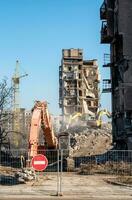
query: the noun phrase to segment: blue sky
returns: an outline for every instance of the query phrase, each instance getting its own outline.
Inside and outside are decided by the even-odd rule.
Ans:
[[[98,59],[102,79],[108,77],[108,69],[102,69],[103,59],[103,54],[109,52],[109,48],[108,45],[100,45],[100,32],[101,22],[99,18],[99,10],[102,0],[0,0],[0,25],[1,29],[0,36],[0,80],[5,76],[10,80],[14,71],[16,59],[20,60],[21,66],[21,74],[25,70],[29,75],[29,76],[21,80],[21,84],[20,88],[21,94],[21,107],[25,107],[30,110],[33,105],[35,100],[46,100],[50,103],[49,105],[51,113],[56,114],[60,112],[58,104],[59,87],[58,72],[61,59],[61,51],[65,48],[82,48],[84,51],[84,59],[91,59],[95,58]],[[101,99],[102,107],[110,109],[110,95],[104,94]]]

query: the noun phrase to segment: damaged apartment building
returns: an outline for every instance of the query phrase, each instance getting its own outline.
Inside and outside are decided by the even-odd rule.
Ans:
[[[84,114],[87,118],[88,119],[94,119],[98,109],[99,105],[99,91],[98,87],[99,81],[99,76],[97,60],[83,60],[83,50],[81,49],[63,49],[62,52],[62,58],[61,65],[59,69],[59,103],[61,110],[62,108],[62,113],[64,121],[67,121],[69,118],[69,116],[75,113],[79,113]]]
[[[24,108],[19,108],[17,111],[17,112],[13,110],[9,110],[4,112],[4,116],[6,116],[5,118],[5,122],[2,124],[2,128],[7,132],[8,132],[8,137],[10,142],[9,143],[11,149],[16,148],[27,148],[28,135],[29,133],[31,117],[31,111],[28,111]]]
[[[113,141],[118,149],[132,149],[132,0],[104,0],[104,1],[100,9],[100,17],[102,21],[101,36],[101,44],[110,44],[110,61],[103,66],[107,68],[106,69],[110,68],[111,75],[110,79],[104,79],[104,87],[105,85],[104,92],[112,92],[112,127]]]

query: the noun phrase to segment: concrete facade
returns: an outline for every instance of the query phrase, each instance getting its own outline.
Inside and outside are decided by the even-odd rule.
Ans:
[[[3,125],[3,128],[10,133],[8,134],[10,141],[10,143],[11,147],[14,148],[16,147],[23,148],[27,145],[28,141],[29,132],[31,120],[31,111],[28,111],[24,109],[26,108],[21,108],[16,111],[18,112],[14,111],[10,111],[6,112],[7,116],[7,119]]]
[[[83,60],[83,50],[81,49],[63,49],[62,52],[62,58],[61,65],[59,69],[59,103],[60,107],[62,110],[62,114],[66,122],[69,118],[69,116],[75,113],[79,113],[86,114],[88,118],[94,118],[96,113],[99,106],[99,89],[98,91],[99,76],[97,60]]]
[[[100,16],[102,21],[101,38],[101,43],[106,44],[110,44],[110,62],[106,65],[110,67],[111,75],[111,79],[106,81],[109,85],[109,87],[111,83],[111,88],[104,88],[104,89],[112,92],[112,122],[113,142],[116,143],[117,148],[126,149],[132,149],[132,109],[132,51],[132,28],[131,24],[132,20],[132,0],[104,0],[100,10]]]

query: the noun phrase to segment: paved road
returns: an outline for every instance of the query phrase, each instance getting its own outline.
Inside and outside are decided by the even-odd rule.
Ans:
[[[80,197],[78,198],[74,196],[75,197],[53,197],[55,198],[48,197],[42,196],[44,197],[35,198],[31,197],[31,198],[24,197],[20,198],[22,197],[13,198],[15,197],[11,198],[0,198],[0,200],[8,200],[6,199],[10,200],[8,199],[13,200],[132,200],[132,197],[127,197],[129,196],[123,197],[125,196],[121,197],[117,197],[113,198],[114,197],[108,197],[104,198],[103,196],[101,197],[91,197],[93,198],[89,197],[84,197],[86,198]]]
[[[17,200],[15,199],[24,200],[39,200],[43,199],[52,200],[58,199],[69,200],[101,200],[132,200],[132,187],[127,187],[115,185],[113,185],[106,183],[105,179],[109,177],[97,175],[85,176],[78,175],[70,173],[64,173],[63,176],[62,183],[62,187],[63,195],[62,197],[52,196],[56,194],[57,190],[57,176],[54,174],[50,175],[52,174],[46,175],[49,177],[41,177],[40,182],[36,183],[32,185],[28,184],[9,186],[0,186],[0,200]]]

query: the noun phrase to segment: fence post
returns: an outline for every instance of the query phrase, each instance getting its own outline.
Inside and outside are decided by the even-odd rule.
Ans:
[[[61,151],[61,163],[60,176],[60,196],[62,196],[63,195],[62,190],[62,179],[63,165],[63,148]]]
[[[2,156],[1,149],[1,143],[0,146],[0,166],[1,164],[1,159],[2,161],[1,154]]]
[[[59,148],[57,151],[57,196],[62,196],[61,189],[61,185],[60,187],[61,183],[61,176],[60,173],[61,175],[60,171],[62,170],[62,167],[60,168],[60,155],[61,157],[60,153],[61,151]],[[61,165],[62,166],[62,163]]]
[[[59,150],[57,150],[57,197],[59,193]]]

